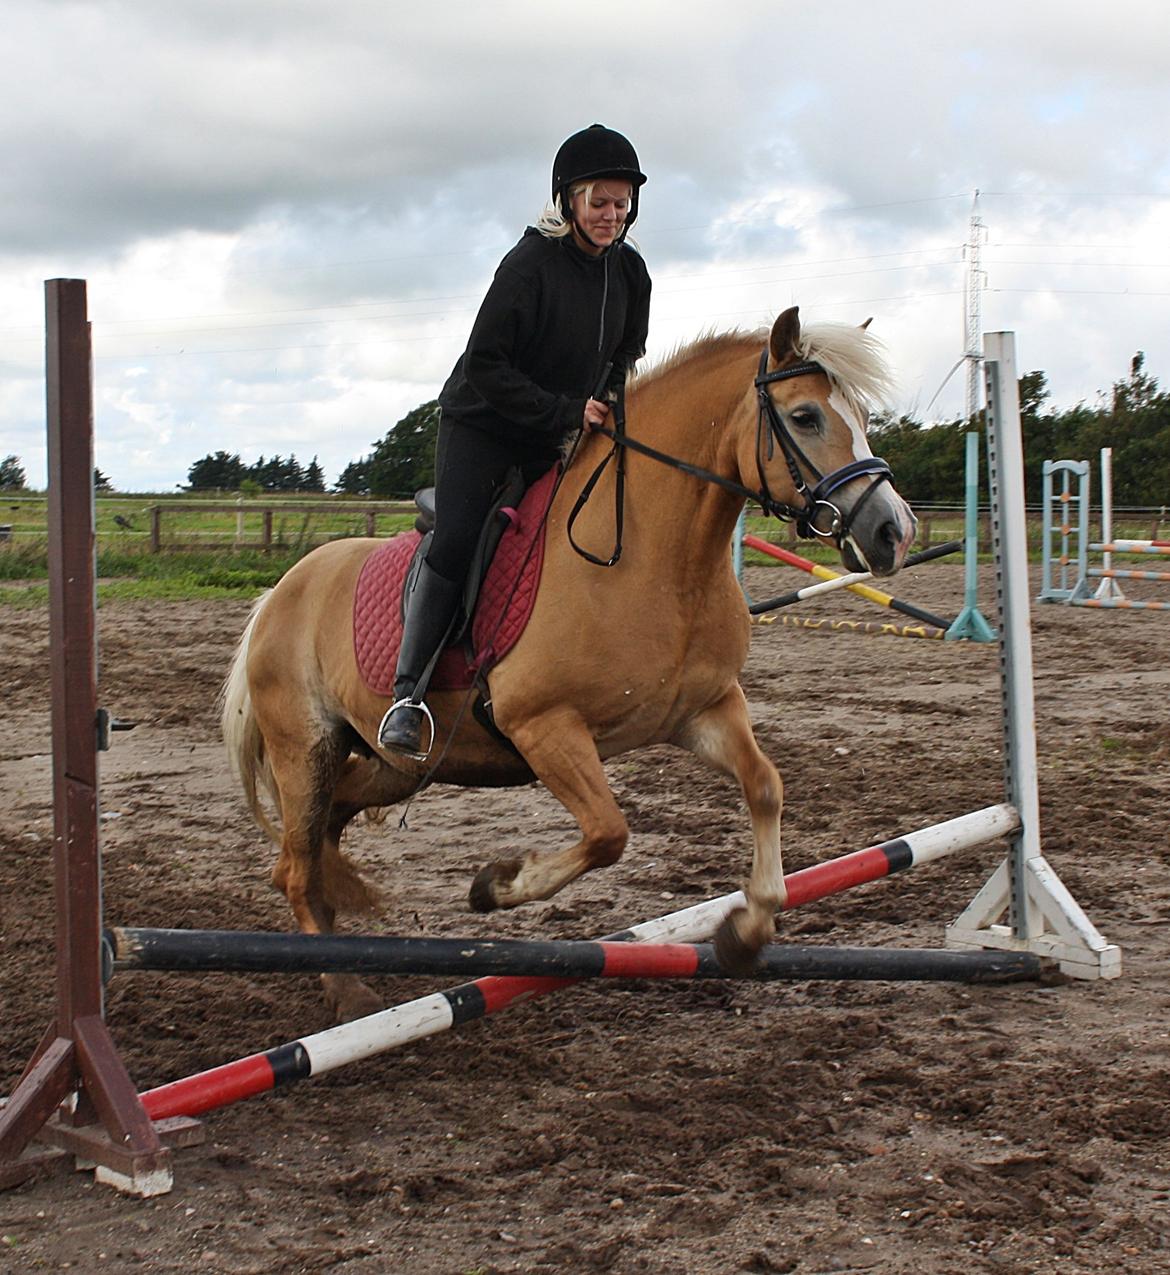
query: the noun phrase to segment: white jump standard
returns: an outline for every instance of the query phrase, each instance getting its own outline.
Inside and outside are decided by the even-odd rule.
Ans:
[[[1041,854],[1038,782],[1022,446],[1014,333],[987,333],[984,346],[992,536],[996,564],[1006,795],[1020,815],[1020,830],[1013,835],[1010,853],[961,916],[946,929],[947,944],[956,947],[988,947],[1030,952],[1058,960],[1063,973],[1085,979],[1117,977],[1121,971],[1121,951],[1100,935]]]

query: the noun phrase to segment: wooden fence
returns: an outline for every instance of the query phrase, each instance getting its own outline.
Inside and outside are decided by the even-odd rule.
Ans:
[[[209,534],[187,540],[164,535],[165,519],[198,515],[235,514],[235,531],[210,533],[222,543],[230,541],[233,548],[268,551],[276,546],[317,541],[359,534],[375,538],[379,533],[379,519],[414,515],[417,509],[411,501],[353,502],[325,501],[281,501],[277,503],[258,501],[219,502],[199,500],[175,500],[148,506],[150,552],[209,546]],[[283,525],[288,515],[299,515],[299,526],[290,533]]]

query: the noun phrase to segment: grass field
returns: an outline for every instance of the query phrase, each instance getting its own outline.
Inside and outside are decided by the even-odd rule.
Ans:
[[[342,537],[373,534],[386,538],[413,525],[413,515],[402,502],[377,502],[325,496],[271,496],[248,500],[238,509],[230,498],[210,494],[205,500],[145,493],[129,495],[98,495],[95,505],[99,597],[195,599],[238,596],[272,586],[297,560],[319,544]],[[35,607],[47,603],[47,501],[44,493],[0,496],[0,606]],[[839,559],[832,547],[791,539],[789,528],[758,515],[747,518],[747,530],[753,535],[785,545],[816,562],[835,567]],[[922,511],[918,547],[964,537],[964,516],[960,509]],[[1148,537],[1149,520],[1115,517],[1115,537]],[[780,567],[775,560],[748,549],[745,554],[746,565]],[[1031,552],[1040,555],[1039,515],[1028,526]],[[985,547],[987,521],[984,517],[981,549]]]
[[[206,498],[145,493],[128,495],[97,495],[95,502],[95,528],[100,546],[116,545],[123,550],[150,546],[156,509],[162,548],[194,546],[235,548],[239,542],[259,543],[268,521],[274,546],[314,544],[342,536],[368,534],[368,515],[375,515],[375,534],[391,534],[413,520],[406,503],[310,495],[268,496],[237,502],[232,495],[209,494]],[[10,541],[19,546],[47,539],[47,497],[43,494],[4,494],[0,499],[0,526],[8,526]]]

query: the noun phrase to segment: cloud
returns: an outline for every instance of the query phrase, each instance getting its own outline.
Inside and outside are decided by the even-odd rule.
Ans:
[[[1046,369],[1057,402],[1077,402],[1121,376],[1139,347],[1156,377],[1170,366],[1164,320],[1170,204],[1170,62],[1161,3],[1119,0],[1106,11],[1079,0],[1058,7],[988,2],[975,17],[922,0],[799,8],[751,0],[728,5],[600,0],[584,12],[517,1],[438,8],[370,0],[171,0],[8,0],[0,73],[0,454],[20,453],[33,482],[43,470],[42,279],[64,274],[89,279],[97,356],[99,466],[119,484],[170,488],[209,449],[319,456],[331,479],[408,410],[436,394],[459,351],[495,264],[546,200],[553,151],[567,134],[596,119],[628,132],[650,177],[636,230],[655,279],[651,348],[657,354],[704,328],[763,323],[793,302],[810,318],[874,319],[899,368],[907,404],[928,402],[962,349],[964,248],[975,189],[986,224],[984,326],[1019,329],[1022,363]],[[963,386],[952,381],[936,410],[959,411]]]

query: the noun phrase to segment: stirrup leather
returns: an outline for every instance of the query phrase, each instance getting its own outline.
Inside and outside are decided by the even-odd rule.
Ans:
[[[409,695],[392,703],[381,720],[378,731],[379,747],[386,747],[382,742],[383,731],[395,711],[402,708],[412,708],[418,710],[429,727],[429,738],[425,750],[408,751],[401,749],[388,749],[388,750],[417,761],[424,762],[428,759],[433,748],[436,733],[433,715],[425,701],[415,701]],[[422,726],[420,722],[420,742],[422,735]]]

